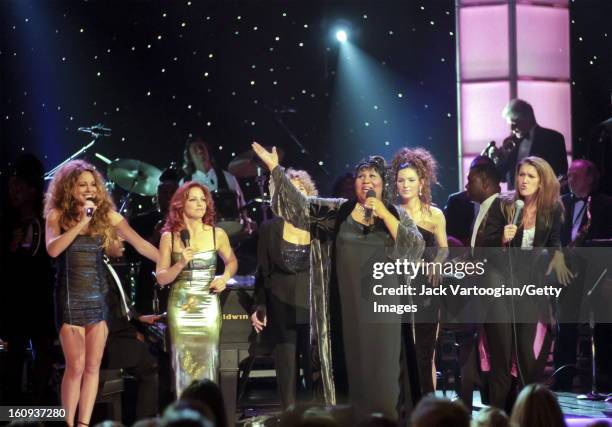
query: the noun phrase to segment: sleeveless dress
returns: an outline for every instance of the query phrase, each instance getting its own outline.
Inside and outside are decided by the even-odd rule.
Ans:
[[[168,322],[170,331],[172,363],[174,374],[176,396],[180,396],[182,392],[193,380],[202,379],[209,379],[217,383],[218,379],[219,359],[219,341],[221,325],[221,312],[219,300],[217,294],[210,291],[210,284],[215,276],[217,255],[215,250],[195,252],[193,259],[182,271],[173,282],[168,301]],[[172,251],[172,265],[181,259],[181,253]]]
[[[103,262],[104,250],[101,237],[97,236],[78,235],[57,260],[57,271],[54,292],[55,314],[56,326],[59,330],[64,323],[79,326],[86,326],[104,320],[108,321],[109,313],[107,298],[108,292],[107,272]]]

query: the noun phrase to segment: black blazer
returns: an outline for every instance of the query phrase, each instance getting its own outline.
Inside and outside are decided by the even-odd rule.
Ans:
[[[533,245],[535,247],[548,247],[561,248],[561,226],[563,215],[563,209],[560,204],[553,213],[551,223],[546,226],[544,216],[538,213],[536,219],[536,227]],[[503,229],[507,224],[511,223],[512,218],[506,218],[502,209],[501,199],[497,198],[491,206],[488,212],[486,225],[483,231],[482,246],[493,247],[498,247],[502,246]],[[511,247],[520,247],[523,235],[523,229],[520,225],[515,237],[510,244]]]
[[[536,156],[542,158],[548,162],[554,171],[556,176],[565,175],[568,168],[567,155],[564,138],[562,134],[554,130],[541,127],[536,125],[534,131],[532,145],[528,156]],[[513,190],[514,186],[515,171],[517,162],[518,146],[500,166],[500,172],[502,173],[503,181],[508,183],[508,188]]]
[[[446,231],[448,236],[452,236],[469,245],[469,241],[471,237],[471,227],[475,218],[474,207],[474,203],[468,197],[466,190],[449,195],[445,208],[444,209],[444,215],[446,219]]]
[[[591,225],[587,234],[584,240],[595,239],[603,239],[612,237],[612,221],[610,221],[610,210],[612,207],[612,198],[603,194],[600,193],[592,195],[591,206]],[[561,239],[563,246],[567,246],[571,241],[571,235],[573,223],[573,217],[574,199],[571,194],[566,194],[561,197],[565,212],[564,220],[561,227]],[[581,226],[587,222],[586,211],[582,218]]]

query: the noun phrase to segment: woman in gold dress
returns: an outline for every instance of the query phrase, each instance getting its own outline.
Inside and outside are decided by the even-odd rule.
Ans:
[[[175,382],[175,391],[177,396],[194,380],[205,378],[217,382],[219,363],[218,347],[221,324],[221,311],[217,294],[224,290],[227,282],[237,272],[237,261],[229,242],[227,234],[221,229],[214,226],[214,204],[209,190],[204,186],[196,182],[188,182],[179,188],[173,196],[160,243],[160,257],[156,271],[157,280],[160,285],[172,284],[168,305],[168,320],[172,345],[172,360]],[[217,253],[225,263],[224,274],[215,277]]]

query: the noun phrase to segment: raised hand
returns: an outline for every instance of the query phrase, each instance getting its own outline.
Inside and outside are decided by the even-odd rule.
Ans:
[[[273,147],[271,152],[267,150],[263,146],[256,142],[252,142],[252,147],[254,151],[271,172],[279,163],[279,157],[277,152],[276,147]]]

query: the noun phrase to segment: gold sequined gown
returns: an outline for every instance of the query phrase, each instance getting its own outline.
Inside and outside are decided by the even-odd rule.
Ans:
[[[177,398],[182,392],[193,380],[206,378],[218,383],[219,353],[219,340],[221,324],[221,311],[218,297],[216,293],[211,293],[209,286],[215,275],[216,265],[216,250],[196,252],[188,266],[184,268],[173,283],[168,302],[168,320],[172,345],[171,349],[175,383],[175,389]],[[178,262],[181,257],[180,253],[172,252],[172,263]]]

